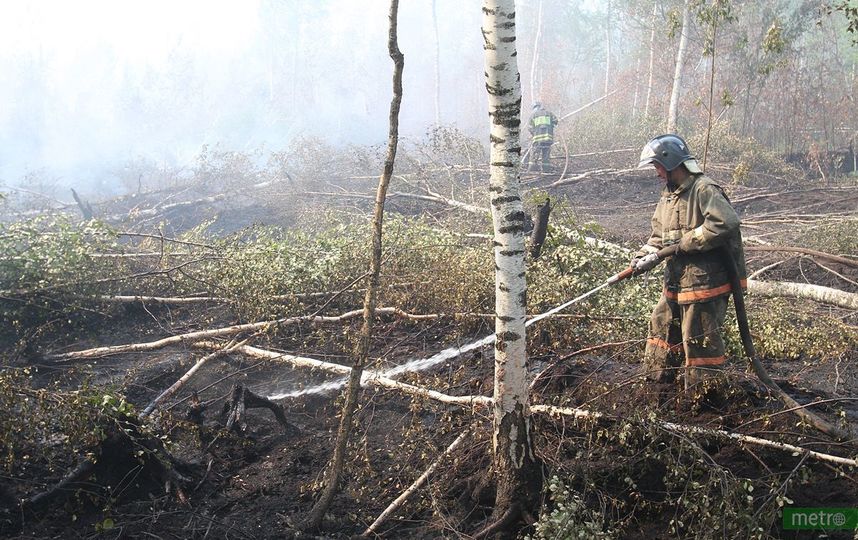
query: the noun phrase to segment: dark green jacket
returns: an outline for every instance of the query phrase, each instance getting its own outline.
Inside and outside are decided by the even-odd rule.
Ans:
[[[747,278],[739,218],[722,189],[709,178],[702,175],[691,175],[684,184],[673,190],[664,187],[652,219],[652,234],[642,252],[648,253],[679,242],[679,254],[668,259],[664,273],[665,296],[682,304],[707,301],[731,293],[730,281],[722,251],[715,249],[724,245],[736,263],[743,289]]]

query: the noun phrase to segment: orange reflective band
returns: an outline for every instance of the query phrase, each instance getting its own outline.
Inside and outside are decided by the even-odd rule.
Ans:
[[[719,356],[718,357],[698,358],[687,358],[686,362],[688,366],[699,366],[716,365],[720,365],[726,362],[726,356]]]
[[[729,292],[733,289],[729,283],[715,288],[680,292],[678,295],[678,301],[680,302],[696,300],[703,300],[719,296]]]
[[[729,283],[718,287],[713,288],[688,291],[683,291],[675,293],[663,288],[663,295],[670,300],[677,301],[681,303],[690,301],[710,299],[728,293],[733,289]],[[739,284],[743,290],[747,288],[747,279],[742,279]]]
[[[647,342],[652,345],[670,351],[681,351],[681,344],[672,345],[665,341],[659,338],[648,338]]]

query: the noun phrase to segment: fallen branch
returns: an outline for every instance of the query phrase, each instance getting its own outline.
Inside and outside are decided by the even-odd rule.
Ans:
[[[72,492],[81,487],[81,483],[89,478],[93,473],[95,469],[95,462],[88,458],[83,458],[76,467],[60,480],[57,484],[46,490],[21,501],[21,508],[37,510],[49,504],[59,496],[67,495]]]
[[[141,413],[139,417],[144,418],[152,413],[157,406],[163,401],[174,394],[208,361],[228,354],[238,347],[245,345],[248,340],[245,340],[237,344],[234,340],[224,347],[200,359],[179,379],[175,383],[165,390],[150,403]]]
[[[196,297],[167,297],[145,296],[113,295],[102,295],[94,297],[96,301],[107,303],[118,303],[122,304],[135,303],[152,303],[178,305],[184,305],[204,303],[219,303],[228,302],[228,299],[219,297],[208,297],[204,296]]]
[[[426,482],[431,475],[465,440],[467,436],[471,433],[471,429],[465,429],[451,444],[447,449],[442,452],[424,472],[377,517],[375,521],[362,533],[362,536],[367,537],[375,533],[380,525],[386,521],[398,508]]]
[[[111,346],[98,347],[84,350],[53,355],[49,357],[57,361],[66,361],[100,357],[131,352],[146,352],[163,348],[172,345],[186,343],[192,343],[199,340],[233,335],[248,331],[265,331],[270,328],[305,323],[321,323],[342,322],[362,315],[363,310],[354,310],[338,316],[300,316],[253,323],[249,323],[214,329],[191,332],[172,336],[155,341]],[[439,318],[443,315],[422,315],[410,314],[400,309],[388,307],[375,310],[379,314],[392,314],[398,317],[414,320],[430,320]]]
[[[811,249],[799,247],[781,246],[745,246],[745,251],[788,252],[800,253],[824,259],[842,264],[854,268],[858,268],[858,260],[851,259],[841,256],[831,254]]]
[[[636,171],[637,168],[625,169],[604,168],[606,169],[597,169],[586,171],[570,177],[560,179],[550,184],[541,189],[548,189],[557,187],[579,181],[593,176],[606,175],[616,175],[628,173]]]

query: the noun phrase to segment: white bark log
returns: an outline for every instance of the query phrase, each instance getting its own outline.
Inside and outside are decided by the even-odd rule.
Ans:
[[[670,432],[691,435],[708,436],[732,440],[737,442],[776,449],[794,454],[805,455],[811,458],[839,465],[844,465],[850,467],[858,467],[858,459],[847,458],[823,453],[786,443],[782,443],[742,434],[690,425],[686,425],[656,420],[656,425]],[[565,416],[570,416],[580,419],[610,419],[601,413],[590,411],[584,409],[543,405],[532,405],[531,412]]]
[[[789,282],[767,282],[748,279],[748,291],[752,294],[769,297],[805,298],[826,304],[854,310],[858,310],[858,294],[852,293],[818,285]]]

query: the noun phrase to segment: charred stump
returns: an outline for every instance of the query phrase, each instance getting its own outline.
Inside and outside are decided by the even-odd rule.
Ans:
[[[301,432],[298,428],[288,422],[282,407],[269,399],[254,393],[239,383],[233,386],[230,398],[223,408],[222,415],[226,417],[225,424],[226,429],[243,435],[247,429],[247,424],[245,418],[246,410],[254,408],[265,408],[271,411],[277,420],[283,427],[286,433],[296,433]],[[195,415],[201,415],[201,411],[195,411]]]

